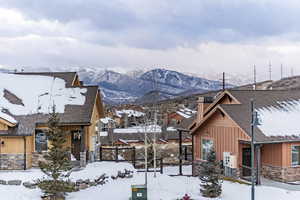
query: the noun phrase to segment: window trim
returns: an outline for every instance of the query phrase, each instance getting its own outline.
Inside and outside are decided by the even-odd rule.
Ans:
[[[213,138],[209,137],[201,137],[200,141],[201,145],[200,152],[200,160],[204,161],[208,161],[204,159],[203,156],[203,140],[208,140],[212,141],[213,145],[212,145],[214,148],[215,143]]]
[[[294,144],[294,145],[291,145],[290,153],[291,153],[290,163],[291,167],[300,167],[300,158],[298,164],[297,165],[293,165],[293,147],[299,147],[299,155],[300,153],[300,144],[296,144],[298,145]]]

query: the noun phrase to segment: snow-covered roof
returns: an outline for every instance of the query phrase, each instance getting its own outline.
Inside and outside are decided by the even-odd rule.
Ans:
[[[190,118],[192,116],[190,115],[189,115],[180,111],[177,111],[176,113],[185,118]]]
[[[0,112],[0,118],[1,118],[13,124],[17,124],[17,120],[11,116],[3,112]]]
[[[161,127],[158,125],[149,125],[147,126],[137,126],[125,128],[120,128],[114,129],[114,133],[145,133],[143,132],[150,133],[158,133],[162,132]]]
[[[114,129],[113,133],[145,133],[143,132],[150,133],[161,133],[162,131],[162,130],[161,126],[157,125],[149,125],[145,126],[136,126],[125,128],[118,128]],[[171,132],[178,131],[175,128],[171,127],[167,127],[167,131]]]
[[[104,117],[106,118],[100,118],[100,120],[103,124],[107,124],[111,121],[115,121],[114,120],[108,117]]]
[[[259,129],[267,136],[300,136],[300,128],[299,124],[300,118],[300,99],[298,100],[277,102],[279,106],[273,106],[263,107],[257,110],[258,115],[259,119],[261,125],[258,125]]]
[[[127,114],[129,118],[130,117],[133,117],[131,116],[136,117],[140,117],[145,115],[145,113],[139,111],[128,109],[124,109],[122,110],[118,110],[117,109],[116,114],[118,117],[122,117],[122,114]]]
[[[106,131],[101,131],[99,132],[100,136],[108,136],[108,132]]]
[[[125,144],[134,143],[136,143],[140,141],[141,140],[131,140],[119,139],[119,141]]]
[[[88,90],[86,88],[72,87],[67,88],[65,80],[56,77],[36,75],[31,75],[9,74],[0,73],[0,111],[2,117],[6,117],[4,111],[5,109],[14,116],[34,114],[38,113],[47,114],[51,112],[54,104],[56,108],[56,112],[60,113],[64,113],[66,105],[83,105],[85,102],[85,94]],[[12,99],[7,98],[7,92],[13,97]],[[15,98],[19,101],[18,103],[14,102]],[[8,119],[12,121],[12,119]]]

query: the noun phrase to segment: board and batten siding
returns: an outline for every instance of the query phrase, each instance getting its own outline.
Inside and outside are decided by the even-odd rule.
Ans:
[[[25,146],[24,142],[27,142],[26,143],[26,167],[29,168],[32,166],[32,162],[33,142],[33,136],[26,136],[24,141],[24,136],[12,136],[14,137],[6,136],[1,136],[0,139],[0,154],[23,154],[25,153],[24,150]]]
[[[264,144],[261,149],[261,161],[262,165],[279,166],[283,166],[283,160],[286,159],[283,155],[283,145],[282,143],[279,143],[275,144]]]
[[[262,157],[261,155],[263,165],[267,165],[279,167],[285,167],[283,168],[291,167],[292,165],[292,147],[293,145],[298,146],[300,146],[300,142],[285,142],[285,143],[265,144],[263,144],[261,154],[262,152]]]
[[[250,137],[243,132],[236,124],[233,120],[230,119],[227,115],[223,115],[219,112],[214,113],[208,121],[199,128],[194,134],[194,151],[196,160],[201,160],[201,142],[204,138],[213,140],[214,146],[218,160],[223,160],[223,152],[230,152],[234,155],[239,156],[239,141],[241,140],[245,141],[249,141]]]

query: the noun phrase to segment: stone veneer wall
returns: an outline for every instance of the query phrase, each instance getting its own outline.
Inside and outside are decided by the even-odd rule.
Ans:
[[[0,157],[0,169],[3,170],[13,170],[24,169],[24,154],[1,154]]]
[[[204,161],[196,160],[194,162],[193,160],[192,167],[192,172],[193,174],[191,175],[195,176],[199,176],[200,172],[199,174],[200,163]],[[231,172],[227,174],[232,174],[228,177],[235,178],[240,178],[241,170],[242,169],[236,168],[238,169],[233,169],[229,168],[226,170]]]
[[[290,167],[284,168],[275,166],[263,165],[262,168],[262,176],[277,181],[287,182],[300,181],[300,167]]]
[[[46,160],[42,157],[47,153],[45,152],[33,152],[32,155],[32,167],[39,167],[39,161],[44,161]]]

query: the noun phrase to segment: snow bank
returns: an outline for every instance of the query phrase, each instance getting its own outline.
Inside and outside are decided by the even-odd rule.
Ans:
[[[171,177],[164,174],[157,173],[157,178],[154,178],[153,173],[148,173],[148,200],[172,200],[180,198],[186,193],[190,195],[195,200],[245,200],[250,199],[251,186],[224,181],[223,186],[223,192],[221,197],[217,199],[210,199],[201,197],[199,189],[200,180],[196,177]],[[77,192],[71,193],[67,196],[67,200],[96,200],[101,199],[124,200],[128,200],[131,196],[131,185],[136,184],[144,184],[144,173],[138,173],[135,171],[132,178],[128,179],[120,179],[112,180],[110,177],[106,184],[88,188]],[[104,173],[108,175],[116,175],[119,170],[123,171],[125,169],[134,170],[131,164],[125,163],[103,162],[98,162],[96,163],[88,164],[84,170],[72,173],[71,179],[92,179]],[[10,200],[39,200],[42,193],[39,189],[28,189],[22,186],[18,186],[0,185],[0,189],[1,199]],[[256,200],[264,200],[268,199],[277,200],[292,200],[299,199],[300,191],[292,191],[273,187],[257,186],[256,189]],[[20,179],[28,181],[41,177],[42,173],[37,169],[25,171],[0,171],[0,178],[5,180]],[[175,169],[167,168],[165,171],[170,173]]]
[[[300,100],[296,101],[288,101],[278,102],[279,107],[270,106],[257,109],[258,116],[260,120],[261,125],[258,126],[263,133],[267,136],[300,136],[300,128],[298,124],[299,124],[300,118]]]
[[[67,105],[83,105],[85,101],[85,96],[83,95],[87,90],[83,88],[66,88],[66,84],[64,80],[59,78],[55,78],[47,76],[27,75],[6,74],[0,73],[0,110],[4,109],[8,109],[11,114],[16,115],[25,115],[37,113],[41,113],[48,114],[51,110],[54,104],[56,107],[56,112],[60,113],[64,113],[65,107]],[[9,101],[3,97],[5,89],[15,96],[23,102],[19,104],[14,104]]]
[[[71,180],[84,179],[93,179],[103,174],[104,173],[108,175],[109,176],[113,175],[117,175],[118,170],[119,171],[123,171],[125,169],[135,171],[132,165],[128,163],[117,163],[117,164],[113,162],[93,162],[95,163],[88,164],[84,170],[77,171],[72,173],[70,177]],[[24,181],[22,182],[28,181],[32,181],[41,178],[45,177],[41,170],[39,169],[28,169],[30,170],[22,171],[0,171],[0,179],[3,180],[9,180],[18,179]]]

